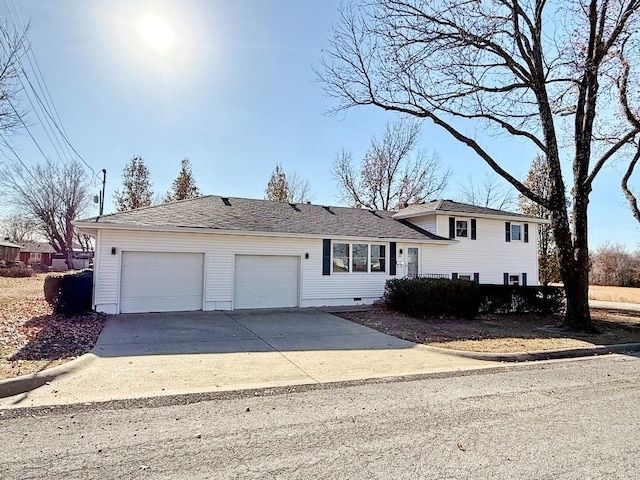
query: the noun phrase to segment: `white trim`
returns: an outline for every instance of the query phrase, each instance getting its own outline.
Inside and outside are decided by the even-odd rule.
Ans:
[[[401,209],[401,211],[392,216],[395,219],[406,219],[416,217],[435,215],[449,216],[472,218],[483,218],[509,221],[512,220],[518,222],[546,224],[550,224],[551,220],[535,217],[526,217],[514,215],[502,215],[478,213],[462,212],[439,210],[433,210],[403,214]]]
[[[73,222],[74,226],[84,233],[94,235],[88,231],[83,229],[96,230],[104,229],[115,230],[144,231],[157,232],[188,233],[248,236],[279,237],[284,238],[307,238],[318,239],[335,238],[330,234],[310,234],[279,232],[246,231],[242,230],[225,230],[209,228],[184,227],[166,226],[151,226],[116,224],[100,224],[81,222]],[[450,244],[457,243],[453,240],[443,238],[442,240],[424,239],[412,239],[397,237],[377,237],[355,236],[343,236],[339,238],[349,239],[349,241],[386,242],[410,242],[424,244]]]

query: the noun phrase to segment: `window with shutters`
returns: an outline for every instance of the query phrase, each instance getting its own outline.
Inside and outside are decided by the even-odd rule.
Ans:
[[[511,241],[521,241],[522,239],[522,234],[521,236],[522,231],[522,227],[520,224],[516,224],[512,223],[511,226]]]
[[[386,245],[377,244],[355,243],[346,243],[332,242],[332,273],[367,273],[386,272]]]
[[[467,237],[468,235],[468,222],[464,220],[456,220],[456,237]]]

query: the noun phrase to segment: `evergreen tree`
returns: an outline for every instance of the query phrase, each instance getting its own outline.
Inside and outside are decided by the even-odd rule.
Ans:
[[[153,192],[151,188],[150,173],[148,168],[142,157],[134,156],[123,170],[123,187],[122,191],[114,191],[115,206],[117,211],[126,211],[149,206],[152,204]]]
[[[179,174],[174,180],[170,191],[166,195],[164,201],[167,202],[199,197],[201,194],[196,184],[195,178],[192,172],[190,160],[188,158],[184,158],[181,162],[181,168]]]
[[[556,245],[551,224],[540,224],[538,227],[538,257],[539,281],[544,285],[561,281]],[[533,159],[531,167],[525,180],[524,185],[536,194],[544,198],[548,198],[551,190],[549,170],[549,165],[545,158],[539,155]],[[524,214],[543,218],[550,219],[551,215],[550,210],[540,205],[521,195],[519,196],[520,211]]]
[[[285,174],[282,169],[281,165],[278,163],[272,173],[267,186],[265,198],[267,200],[287,202],[290,197],[289,185]]]

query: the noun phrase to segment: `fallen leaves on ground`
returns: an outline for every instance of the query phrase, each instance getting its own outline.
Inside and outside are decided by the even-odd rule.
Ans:
[[[2,283],[0,295],[0,379],[4,379],[36,372],[48,367],[70,360],[90,351],[94,346],[107,318],[103,315],[94,313],[71,316],[53,314],[52,309],[43,298],[43,284],[45,275],[26,279],[10,279]]]

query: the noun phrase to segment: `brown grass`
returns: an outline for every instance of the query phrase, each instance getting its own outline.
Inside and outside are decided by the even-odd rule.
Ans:
[[[472,320],[432,318],[418,319],[382,309],[376,309],[368,312],[355,312],[339,314],[339,316],[391,335],[411,341],[444,348],[481,352],[506,353],[547,350],[640,342],[640,314],[598,309],[592,309],[592,316],[595,326],[600,330],[601,334],[583,334],[566,332],[558,328],[562,320],[560,317],[530,314],[484,315]]]
[[[640,288],[625,287],[603,286],[591,285],[589,288],[589,298],[592,300],[609,301],[613,302],[634,303],[640,304]]]

